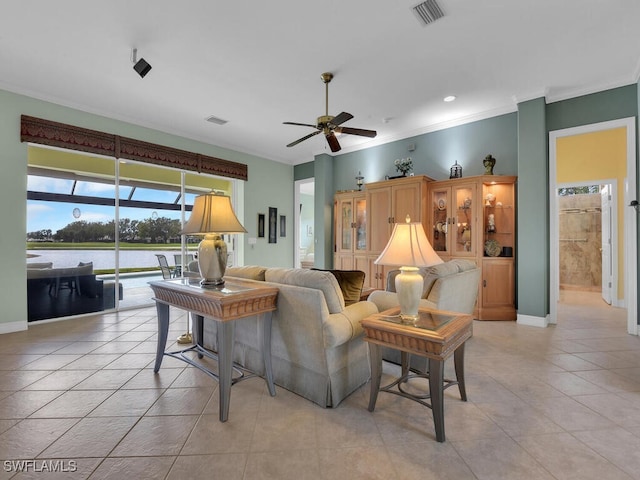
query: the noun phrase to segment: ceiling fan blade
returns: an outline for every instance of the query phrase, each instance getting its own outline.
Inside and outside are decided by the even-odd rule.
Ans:
[[[372,138],[376,137],[377,133],[376,131],[356,128],[346,127],[336,127],[335,132],[339,133],[355,135],[363,136]]]
[[[335,126],[341,125],[343,123],[355,117],[349,113],[346,112],[342,112],[334,118],[332,119],[330,123]]]
[[[302,123],[292,122],[283,122],[283,124],[290,125],[305,126],[314,128],[318,128],[317,127],[316,125]]]
[[[301,138],[287,145],[287,147],[291,147],[296,145],[320,133],[321,131],[322,130],[318,130]]]
[[[325,135],[332,152],[336,152],[342,149],[334,133],[332,131],[328,133]]]

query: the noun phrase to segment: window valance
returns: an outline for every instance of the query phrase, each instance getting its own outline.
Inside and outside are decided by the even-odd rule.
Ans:
[[[222,159],[107,133],[24,115],[21,115],[21,141],[113,157],[138,161],[162,166],[244,180],[248,180],[248,170],[247,165]]]

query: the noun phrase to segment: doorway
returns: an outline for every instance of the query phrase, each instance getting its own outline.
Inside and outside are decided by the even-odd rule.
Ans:
[[[557,191],[559,244],[559,302],[568,304],[583,303],[619,306],[617,291],[618,282],[617,251],[611,245],[617,245],[617,183],[615,179],[605,182],[593,181],[570,185],[559,184]]]
[[[297,268],[312,268],[314,265],[315,243],[314,228],[314,208],[315,183],[313,178],[295,181],[294,203],[297,207],[295,210],[295,243],[296,247],[295,251],[294,266]]]
[[[637,253],[636,244],[637,218],[635,210],[627,205],[636,198],[635,118],[629,118],[549,132],[549,165],[550,251],[550,290],[549,294],[550,304],[549,323],[557,324],[557,310],[560,299],[561,278],[560,239],[574,241],[580,237],[560,238],[560,205],[558,189],[572,186],[599,185],[608,185],[612,192],[611,217],[606,220],[612,232],[610,250],[602,252],[601,258],[609,253],[611,260],[611,276],[617,276],[617,280],[611,280],[612,286],[610,293],[612,305],[627,309],[627,331],[631,334],[638,335],[637,314]]]

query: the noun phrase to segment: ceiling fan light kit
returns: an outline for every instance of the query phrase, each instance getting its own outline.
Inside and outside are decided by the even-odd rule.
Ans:
[[[318,134],[323,133],[332,152],[341,151],[341,147],[335,134],[349,134],[373,138],[377,135],[376,131],[357,128],[343,127],[341,125],[354,117],[348,112],[342,112],[336,116],[329,115],[328,110],[328,85],[333,78],[333,74],[329,72],[325,72],[320,76],[325,85],[325,114],[317,118],[316,125],[293,122],[283,122],[284,124],[310,127],[316,129],[316,131],[290,143],[286,147],[292,147]]]

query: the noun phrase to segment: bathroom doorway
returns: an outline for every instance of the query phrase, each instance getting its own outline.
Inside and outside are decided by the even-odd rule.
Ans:
[[[611,289],[600,293],[610,297],[612,307],[626,308],[627,330],[630,334],[638,335],[637,311],[637,213],[629,204],[636,199],[636,142],[635,117],[610,121],[549,132],[549,211],[550,227],[549,236],[550,256],[549,323],[557,324],[557,312],[561,289],[560,239],[579,244],[584,237],[560,237],[560,196],[557,189],[579,186],[600,185],[598,192],[609,197],[609,189],[612,202],[603,215],[601,202],[599,226],[602,230],[603,217],[611,231],[611,242],[600,246],[600,258],[605,257],[605,264],[611,263],[610,272],[605,268],[602,279],[607,287],[611,281]],[[597,257],[597,253],[592,252],[592,258]],[[598,300],[603,305],[605,300]]]
[[[617,306],[617,293],[618,279],[617,256],[618,249],[611,246],[617,244],[617,195],[616,180],[611,180],[606,183],[595,181],[569,185],[559,185],[557,191],[559,241],[558,245],[559,263],[559,303],[578,304],[586,303],[597,305],[602,303]]]

